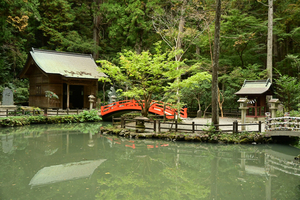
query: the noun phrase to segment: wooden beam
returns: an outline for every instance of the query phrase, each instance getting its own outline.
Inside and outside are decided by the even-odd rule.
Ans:
[[[69,109],[69,103],[70,97],[69,92],[70,92],[69,88],[69,84],[67,82],[67,109]]]

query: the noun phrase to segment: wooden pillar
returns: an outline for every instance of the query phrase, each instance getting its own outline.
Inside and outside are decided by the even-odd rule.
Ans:
[[[255,117],[259,116],[257,114],[258,107],[257,106],[257,102],[255,102]]]
[[[69,85],[67,82],[67,110],[69,110],[69,102],[70,98],[69,93],[70,92],[69,89]]]

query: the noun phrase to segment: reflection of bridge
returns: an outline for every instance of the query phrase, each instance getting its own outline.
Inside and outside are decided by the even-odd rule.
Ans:
[[[103,106],[101,106],[101,115],[104,117],[113,115],[119,112],[129,112],[139,110],[141,110],[141,107],[136,100],[125,100],[116,102]],[[164,104],[163,102],[153,101],[151,102],[151,106],[149,109],[149,113],[152,113],[160,115],[164,115],[169,119],[173,119],[175,114],[177,114],[177,110],[172,108],[170,104]],[[187,108],[182,108],[180,111],[180,116],[183,118],[187,118]]]
[[[234,151],[226,149],[219,148],[211,149],[204,145],[199,144],[189,147],[181,147],[171,144],[168,142],[147,141],[141,140],[142,141],[129,140],[124,138],[120,138],[115,136],[110,137],[105,137],[111,146],[111,147],[124,146],[128,148],[134,149],[137,153],[141,152],[146,149],[154,149],[153,154],[161,153],[161,149],[165,149],[164,153],[167,153],[179,155],[188,155],[193,156],[198,158],[205,157],[214,157],[218,159],[231,159],[236,161],[240,166],[240,175],[243,176],[246,174],[262,175],[271,177],[272,176],[276,177],[279,175],[278,172],[282,172],[288,174],[294,175],[300,177],[300,162],[294,161],[294,157],[298,154],[298,150],[295,148],[295,155],[286,154],[283,146],[277,149],[271,149],[267,148],[260,151],[258,149],[254,148],[249,151],[245,150],[240,150],[238,154]],[[148,151],[150,155],[152,153]]]
[[[280,117],[276,118],[267,118],[265,123],[265,131],[272,136],[289,136],[300,137],[300,117]]]

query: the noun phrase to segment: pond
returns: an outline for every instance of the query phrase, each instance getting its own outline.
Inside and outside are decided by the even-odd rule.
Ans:
[[[76,199],[80,200],[101,199],[189,199],[226,199],[230,200],[267,199],[277,199],[300,200],[300,164],[292,159],[299,154],[300,150],[286,145],[229,145],[198,143],[172,142],[160,140],[136,140],[123,138],[110,135],[102,135],[98,133],[101,123],[88,123],[84,124],[34,125],[17,128],[0,128],[0,199],[27,200],[58,199]]]

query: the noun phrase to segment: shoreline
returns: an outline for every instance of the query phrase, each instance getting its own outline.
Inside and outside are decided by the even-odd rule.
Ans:
[[[178,141],[201,142],[211,143],[232,144],[262,144],[273,143],[272,137],[264,133],[250,133],[248,132],[235,134],[231,133],[216,133],[205,131],[200,132],[196,133],[172,132],[167,132],[157,133],[153,132],[149,133],[145,132],[136,132],[129,129],[119,128],[114,127],[110,128],[106,127],[100,127],[100,133],[104,135],[116,135],[122,137],[140,139],[159,139],[171,141]]]

